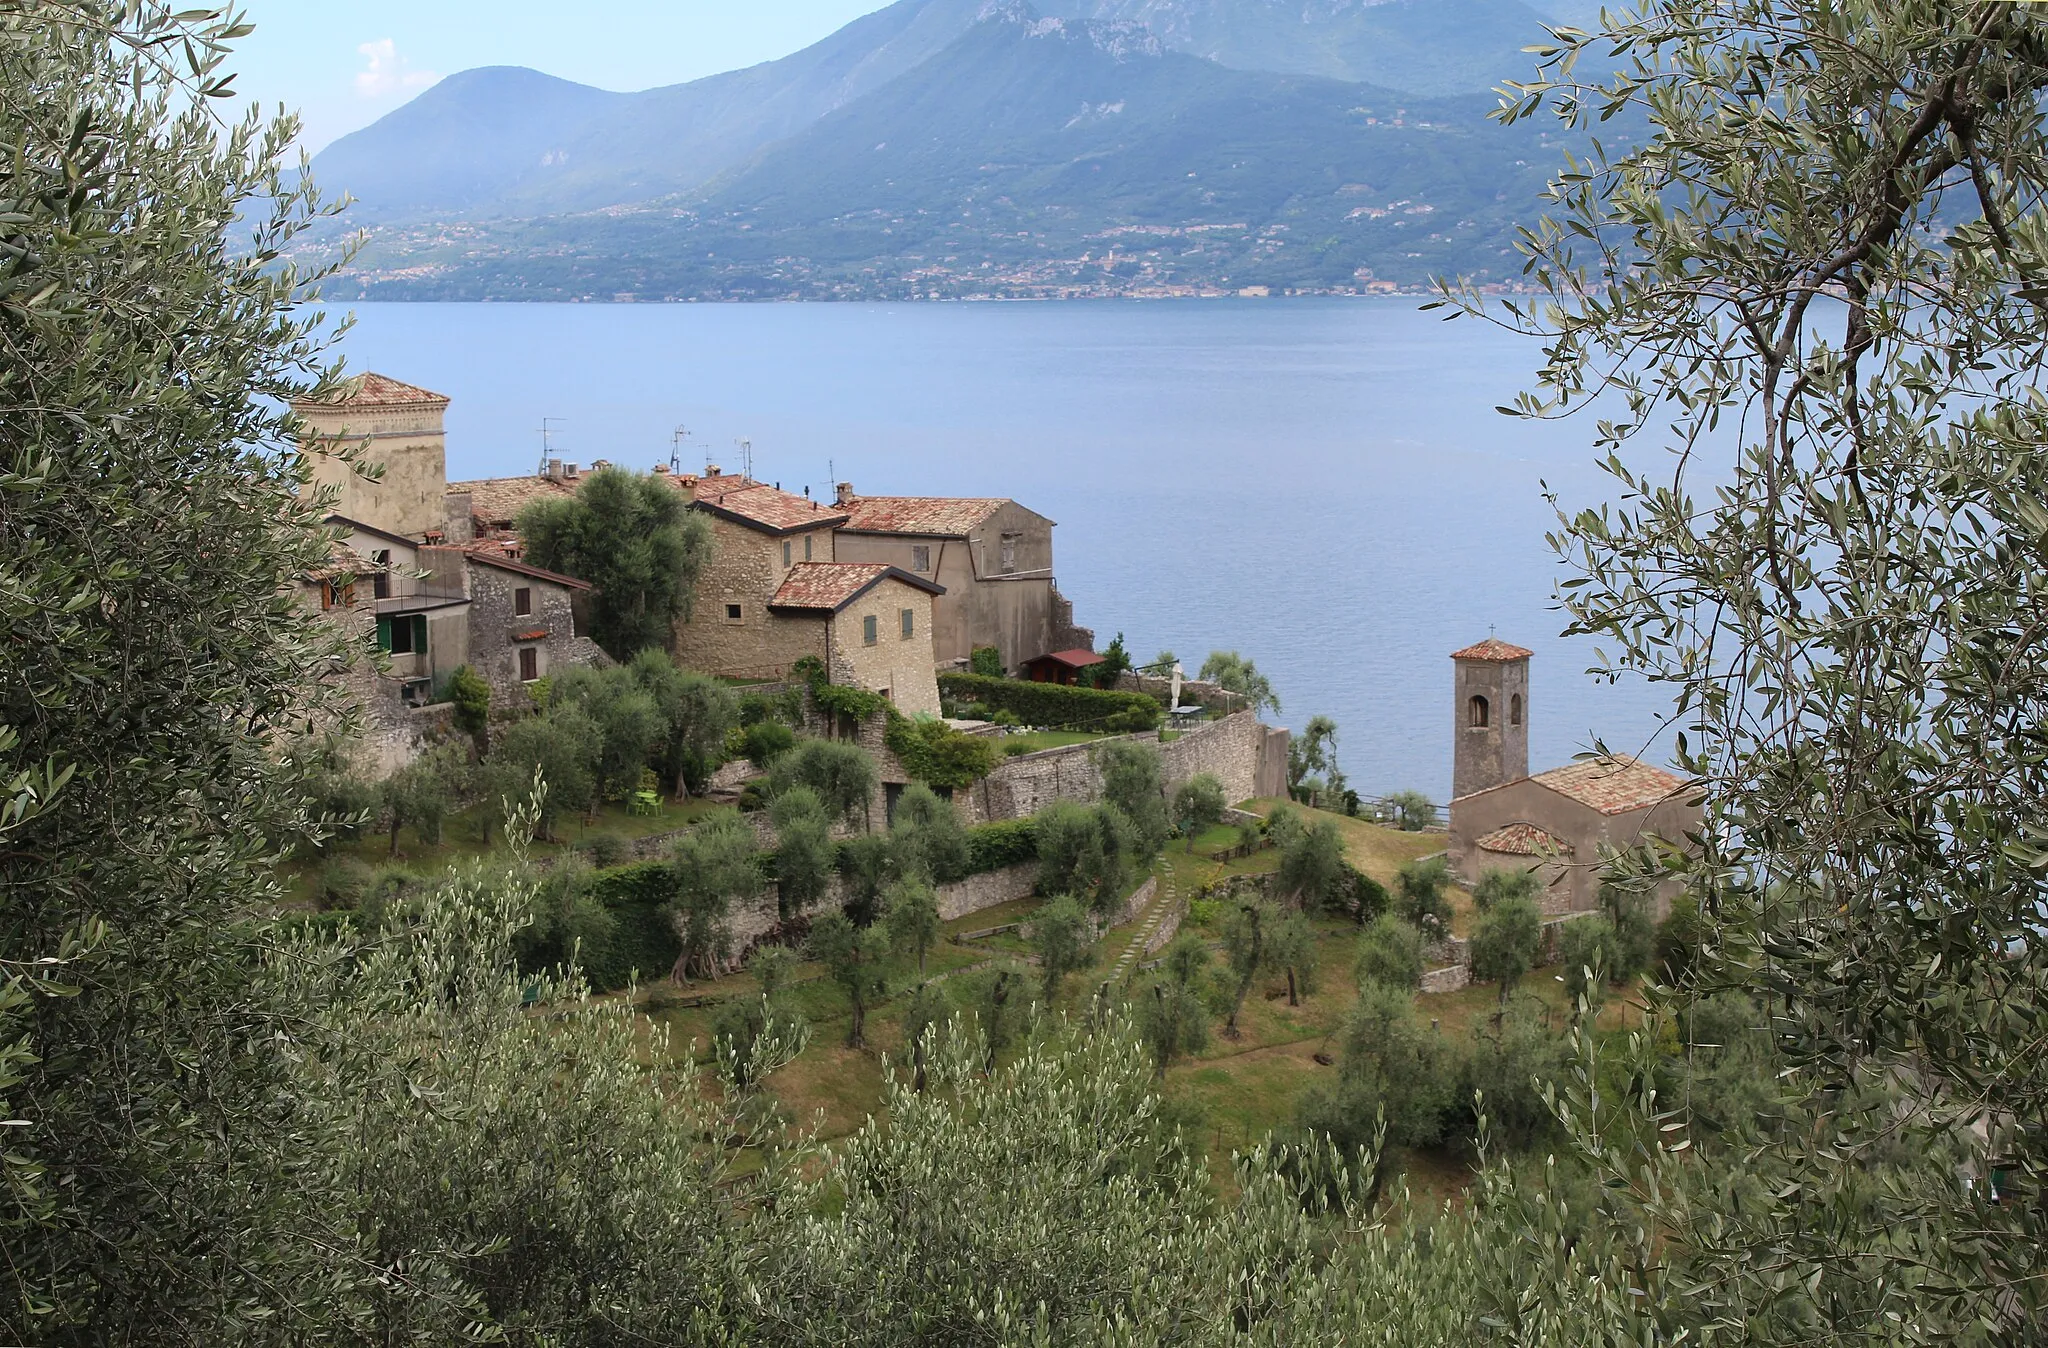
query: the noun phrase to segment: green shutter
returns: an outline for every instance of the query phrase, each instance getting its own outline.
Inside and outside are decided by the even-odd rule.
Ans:
[[[377,621],[376,637],[377,649],[388,654],[392,648],[392,630],[391,619],[387,617],[379,617]]]

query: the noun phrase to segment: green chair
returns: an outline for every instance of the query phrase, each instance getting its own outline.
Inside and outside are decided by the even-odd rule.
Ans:
[[[653,816],[659,812],[659,797],[656,792],[648,790],[640,790],[633,793],[629,808],[634,815]]]

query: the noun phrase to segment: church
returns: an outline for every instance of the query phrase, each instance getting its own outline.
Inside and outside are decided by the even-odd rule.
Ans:
[[[1454,653],[1454,780],[1449,829],[1448,858],[1468,884],[1493,869],[1534,870],[1543,884],[1538,904],[1548,916],[1597,908],[1602,848],[1627,849],[1653,836],[1680,843],[1700,829],[1701,810],[1682,778],[1626,755],[1611,754],[1529,774],[1530,650],[1491,638]],[[1659,895],[1660,917],[1669,895]]]

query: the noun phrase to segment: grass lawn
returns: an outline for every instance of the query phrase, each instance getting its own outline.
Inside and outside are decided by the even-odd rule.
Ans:
[[[1351,864],[1381,883],[1391,887],[1401,866],[1408,862],[1445,850],[1446,836],[1440,833],[1413,833],[1396,830],[1338,813],[1292,805],[1304,818],[1334,823],[1344,839],[1347,857]],[[1275,807],[1286,802],[1271,797],[1246,802],[1241,808],[1265,817]]]
[[[411,828],[402,829],[394,855],[389,833],[375,833],[333,843],[318,857],[289,862],[284,873],[289,898],[310,903],[312,878],[319,869],[333,860],[348,859],[373,867],[396,863],[424,873],[435,873],[461,861],[500,854],[505,850],[502,831],[493,826],[488,846],[481,840],[485,808],[479,805],[445,819],[438,844],[423,842]],[[622,803],[605,804],[589,822],[580,811],[557,818],[554,842],[537,841],[530,846],[532,856],[541,857],[578,849],[602,838],[624,843],[685,828],[713,812],[734,808],[695,797],[679,804],[664,798],[652,815],[635,815]]]

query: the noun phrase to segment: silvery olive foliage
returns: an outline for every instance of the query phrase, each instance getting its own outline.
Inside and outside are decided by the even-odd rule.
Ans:
[[[1655,1018],[1634,1061],[1636,1094],[1600,1104],[1590,1073],[1568,1103],[1581,1146],[1654,1237],[1577,1294],[1607,1342],[2033,1342],[2048,1312],[2043,942],[2048,784],[2048,451],[2042,368],[2048,349],[2047,13],[2036,6],[1957,0],[1653,0],[1603,18],[1604,33],[1558,30],[1535,81],[1507,89],[1504,117],[1555,116],[1595,140],[1551,185],[1551,216],[1522,240],[1542,300],[1489,308],[1475,295],[1446,292],[1463,311],[1543,335],[1541,386],[1508,410],[1536,418],[1586,411],[1619,497],[1608,507],[1561,506],[1554,542],[1575,573],[1561,591],[1574,631],[1598,637],[1610,668],[1668,684],[1677,699],[1684,767],[1700,781],[1708,815],[1697,858],[1639,855],[1619,867],[1638,886],[1678,875],[1697,893],[1711,934],[1699,986],[1753,994],[1787,1062],[1781,1088],[1808,1128],[1759,1132],[1735,1164],[1749,1184],[1691,1159],[1686,1080],[1653,1069]]]

